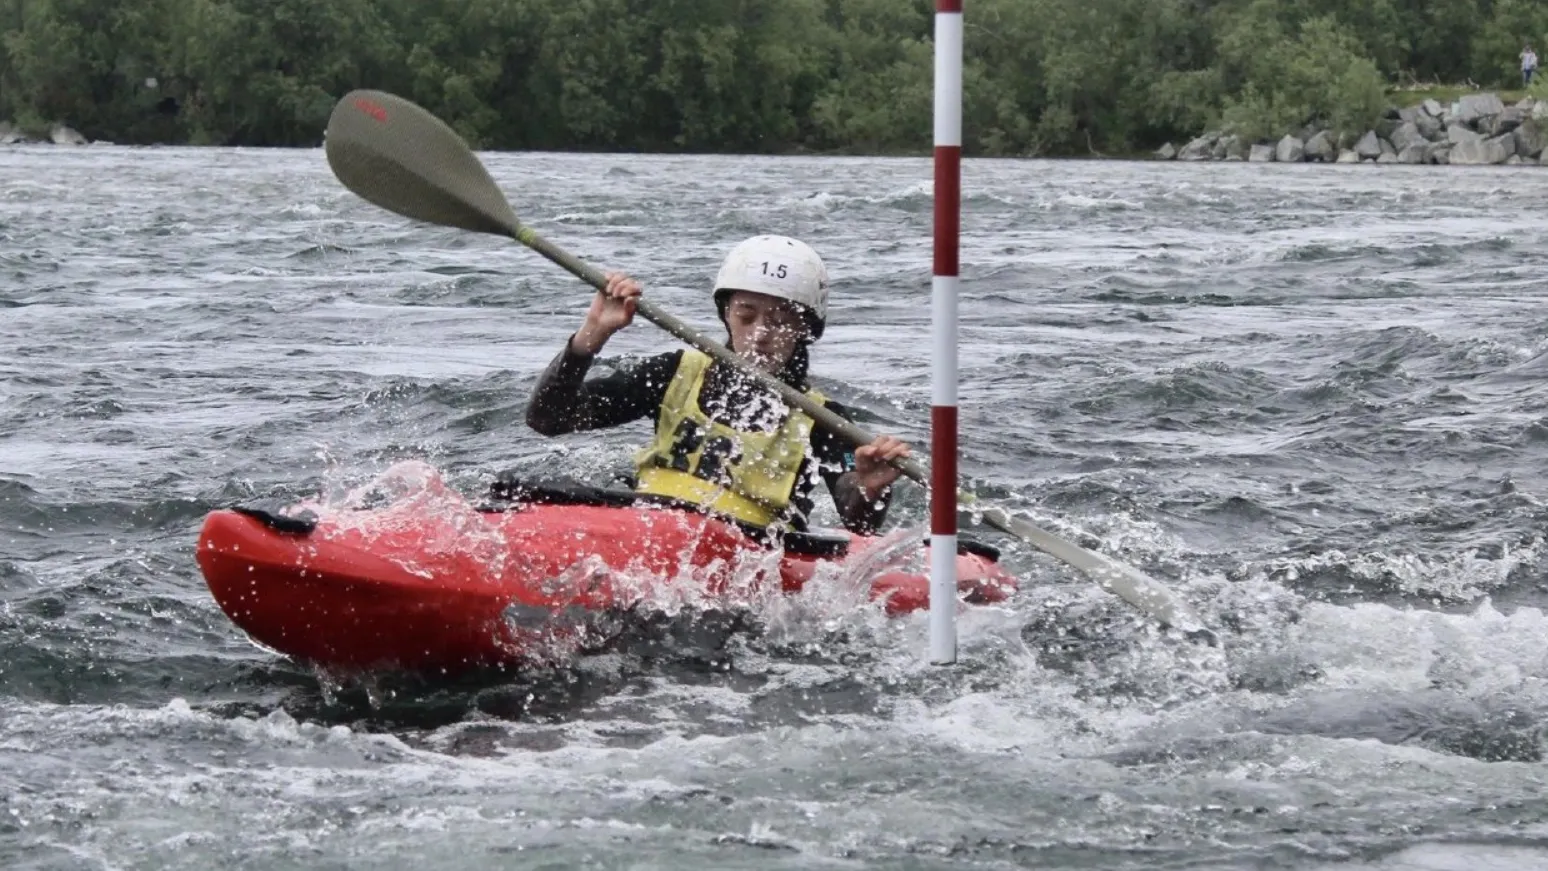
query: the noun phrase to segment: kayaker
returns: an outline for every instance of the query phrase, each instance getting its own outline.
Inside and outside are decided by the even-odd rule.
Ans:
[[[527,424],[547,437],[615,426],[648,417],[655,419],[655,439],[636,456],[635,490],[641,494],[687,501],[757,529],[806,529],[813,504],[811,492],[820,478],[827,484],[844,527],[858,534],[874,533],[884,521],[899,470],[888,461],[910,454],[907,443],[886,434],[855,450],[747,375],[694,349],[678,350],[619,365],[603,376],[586,379],[589,368],[610,337],[631,323],[642,287],[626,274],[609,273],[607,287],[596,294],[582,324],[536,382],[527,410]],[[786,236],[764,235],[742,241],[725,257],[713,285],[713,300],[729,334],[727,346],[758,369],[802,391],[846,419],[849,411],[808,385],[809,345],[823,334],[828,306],[828,273],[820,256],[806,244]]]

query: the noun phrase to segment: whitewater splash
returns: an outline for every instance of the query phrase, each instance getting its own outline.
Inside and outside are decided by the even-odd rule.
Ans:
[[[667,561],[678,567],[668,575],[659,571],[660,560],[639,556],[620,566],[598,554],[586,554],[556,573],[524,550],[525,542],[510,540],[503,525],[489,522],[489,509],[473,502],[449,484],[433,465],[417,460],[399,462],[361,484],[325,487],[323,493],[288,510],[293,516],[308,513],[318,519],[314,537],[348,540],[352,546],[386,544],[409,533],[423,546],[408,554],[400,547],[381,547],[381,552],[402,569],[428,581],[442,576],[448,564],[493,581],[540,579],[532,586],[541,596],[514,596],[504,613],[513,651],[538,668],[569,664],[577,656],[605,651],[642,622],[734,614],[741,625],[755,625],[786,638],[885,621],[884,605],[872,595],[872,582],[891,573],[923,570],[924,534],[916,525],[893,531],[844,562],[817,561],[811,578],[798,591],[786,592],[781,583],[782,550],[750,547],[702,563],[694,559],[710,527],[666,510],[646,522],[672,525],[664,540],[680,539],[685,521],[691,530]],[[616,603],[616,607],[597,609],[598,599]]]

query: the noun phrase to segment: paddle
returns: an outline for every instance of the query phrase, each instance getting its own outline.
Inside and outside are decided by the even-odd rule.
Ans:
[[[345,95],[333,110],[326,132],[325,149],[330,168],[345,186],[368,201],[406,217],[430,223],[513,238],[600,290],[607,284],[605,274],[547,240],[518,220],[505,196],[462,138],[435,116],[409,101],[381,91],[357,90]],[[986,524],[1019,538],[1084,573],[1106,591],[1117,596],[1159,622],[1215,644],[1215,636],[1170,589],[1129,566],[1077,546],[997,508],[977,509]],[[721,343],[698,332],[642,296],[635,312],[701,351],[755,378],[825,427],[858,446],[872,442],[873,436],[781,381],[755,370]],[[910,458],[894,461],[903,474],[928,488],[928,471]],[[959,493],[959,503],[976,504],[974,494]]]

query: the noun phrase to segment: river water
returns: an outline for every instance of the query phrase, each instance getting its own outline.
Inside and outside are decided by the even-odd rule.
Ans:
[[[1548,176],[1537,169],[971,161],[965,167],[961,358],[962,472],[972,487],[1172,585],[1222,634],[1217,650],[1164,634],[1057,562],[990,534],[1025,587],[1009,605],[964,611],[957,667],[927,666],[925,616],[892,619],[820,590],[766,606],[757,631],[717,646],[603,653],[490,685],[341,680],[254,646],[213,604],[192,557],[202,515],[232,502],[362,483],[403,461],[424,462],[470,493],[505,468],[604,478],[646,439],[644,426],[547,440],[523,426],[531,381],[581,319],[589,291],[543,259],[495,238],[413,225],[360,201],[331,178],[321,151],[36,147],[0,150],[0,867],[15,868],[1206,868],[1515,869],[1548,867],[1543,721],[1548,712],[1548,578],[1540,564],[1548,491]],[[632,271],[669,310],[712,330],[708,283],[723,251],[745,235],[779,231],[813,241],[834,274],[832,322],[813,359],[818,387],[865,412],[865,426],[928,443],[930,163],[924,160],[496,154],[486,160],[525,221],[595,264]],[[609,346],[618,353],[666,350],[674,341],[642,321]],[[908,484],[889,522],[924,530],[925,500]]]

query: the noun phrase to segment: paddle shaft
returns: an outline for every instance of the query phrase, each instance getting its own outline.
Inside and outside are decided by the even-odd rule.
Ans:
[[[728,348],[654,305],[652,301],[642,296],[636,299],[636,312],[661,328],[714,358],[758,379],[761,384],[777,393],[789,404],[802,410],[827,429],[843,437],[857,447],[870,443],[875,437],[788,384],[756,369]],[[607,279],[604,273],[548,240],[529,227],[522,225],[513,236],[517,241],[537,252],[599,290],[606,287]],[[929,486],[929,475],[926,469],[910,458],[902,457],[892,461],[904,475],[925,486]]]

